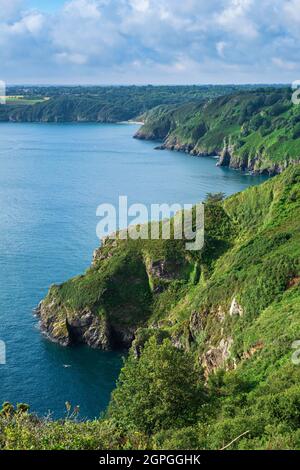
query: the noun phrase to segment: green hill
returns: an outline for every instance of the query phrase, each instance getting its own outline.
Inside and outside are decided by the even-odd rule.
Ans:
[[[158,105],[179,105],[186,102],[199,102],[222,95],[235,92],[242,88],[249,89],[254,87],[224,86],[150,86],[94,86],[86,87],[80,86],[66,87],[62,86],[36,87],[10,87],[7,91],[8,95],[17,96],[22,96],[23,100],[13,104],[8,98],[7,105],[0,106],[0,121],[21,122],[98,122],[111,123],[133,119]]]
[[[0,416],[0,448],[88,448],[119,449],[142,448],[167,449],[221,449],[238,437],[231,445],[230,449],[300,449],[300,367],[297,363],[300,349],[294,342],[300,339],[300,165],[295,165],[260,186],[250,188],[223,201],[210,197],[205,204],[205,246],[200,252],[186,252],[184,241],[177,240],[135,241],[108,241],[96,252],[93,265],[86,273],[59,286],[53,286],[39,308],[42,326],[53,339],[63,344],[85,343],[106,349],[132,345],[106,416],[93,422],[78,423],[71,420],[56,422],[39,420],[22,407],[16,410],[6,403]]]
[[[161,106],[146,113],[143,117],[145,124],[136,134],[136,138],[158,140],[163,142],[161,148],[168,148],[174,150],[180,150],[195,155],[203,156],[210,155],[220,155],[219,164],[250,171],[274,174],[279,173],[289,165],[300,162],[300,107],[291,103],[291,89],[268,89],[248,90],[209,100],[204,103],[190,103],[179,106]]]

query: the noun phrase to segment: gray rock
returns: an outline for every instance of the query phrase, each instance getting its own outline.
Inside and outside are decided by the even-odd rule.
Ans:
[[[236,298],[235,297],[232,301],[229,312],[230,316],[243,316],[244,312],[244,311],[241,305],[237,302]]]

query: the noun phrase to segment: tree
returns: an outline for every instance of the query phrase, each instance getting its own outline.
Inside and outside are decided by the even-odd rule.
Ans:
[[[195,423],[201,404],[205,401],[205,396],[202,378],[200,372],[195,365],[193,357],[189,354],[175,348],[169,339],[165,339],[160,345],[155,337],[151,337],[145,346],[140,358],[136,359],[131,352],[121,372],[117,387],[113,394],[108,414],[115,419],[121,427],[128,430],[144,432],[149,435],[154,432],[171,428],[177,428]]]
[[[298,123],[294,126],[293,133],[293,139],[296,139],[300,138],[300,123]]]
[[[210,203],[212,204],[217,203],[223,201],[226,195],[223,192],[213,193],[210,192],[206,194],[205,202],[209,204]]]

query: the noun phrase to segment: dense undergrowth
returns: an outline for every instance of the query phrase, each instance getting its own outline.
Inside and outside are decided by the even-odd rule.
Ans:
[[[176,86],[150,86],[45,86],[41,87],[37,86],[25,87],[20,86],[8,87],[7,95],[20,95],[24,98],[13,103],[9,100],[0,109],[0,121],[27,122],[117,122],[135,118],[139,115],[159,105],[177,105],[191,101],[198,102],[218,96],[234,92],[240,89],[252,89],[254,86]]]
[[[136,135],[141,138],[161,140],[167,148],[189,151],[194,154],[214,155],[223,153],[222,163],[236,167],[249,169],[262,172],[274,171],[292,162],[299,162],[300,152],[300,113],[299,106],[292,105],[291,96],[292,92],[288,89],[261,89],[252,91],[243,91],[209,100],[202,103],[188,103],[178,106],[161,106],[151,110],[143,116],[145,124]]]
[[[220,449],[231,443],[229,449],[300,449],[300,367],[297,363],[299,354],[292,346],[300,337],[300,166],[296,165],[264,183],[224,200],[211,198],[205,202],[205,244],[201,252],[187,252],[182,241],[132,241],[108,242],[98,253],[94,264],[85,275],[52,288],[46,301],[55,302],[54,312],[89,308],[96,315],[103,315],[136,327],[135,339],[121,373],[106,414],[100,420],[80,422],[75,413],[64,420],[38,419],[23,406],[15,410],[8,403],[3,407],[0,417],[0,449]]]

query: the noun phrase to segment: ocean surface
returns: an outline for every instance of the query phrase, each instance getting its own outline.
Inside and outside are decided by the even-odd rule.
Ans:
[[[0,402],[29,403],[32,410],[40,415],[50,414],[57,419],[66,413],[65,401],[69,401],[73,406],[80,405],[80,418],[97,418],[107,405],[122,363],[122,352],[101,352],[84,347],[64,348],[50,342],[41,335],[33,310],[46,294],[50,284],[61,282],[84,271],[90,265],[93,250],[100,244],[95,231],[99,220],[96,216],[97,206],[102,203],[117,203],[119,195],[127,195],[130,203],[194,203],[204,198],[207,192],[223,192],[230,195],[266,179],[243,174],[237,171],[216,167],[216,160],[212,158],[198,158],[175,152],[154,150],[155,143],[135,140],[131,138],[138,126],[134,125],[66,124],[12,124],[0,123],[0,340],[6,343],[6,365],[0,365]]]

